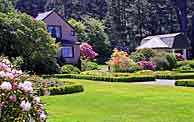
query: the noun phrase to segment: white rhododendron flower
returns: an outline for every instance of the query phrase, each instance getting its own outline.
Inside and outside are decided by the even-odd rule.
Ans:
[[[31,107],[31,103],[27,102],[29,101],[25,102],[27,101],[22,101],[20,105],[20,107],[21,107],[23,111],[30,111]]]
[[[23,82],[25,83],[19,83],[18,88],[25,91],[26,92],[32,93],[33,91],[32,83],[28,81]]]
[[[0,87],[1,87],[2,90],[10,91],[12,88],[12,86],[10,82],[3,82]]]

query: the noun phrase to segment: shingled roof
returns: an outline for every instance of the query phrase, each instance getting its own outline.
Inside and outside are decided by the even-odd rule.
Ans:
[[[137,47],[137,49],[150,48],[154,49],[161,48],[169,48],[169,46],[163,42],[160,38],[156,37],[154,37],[150,39],[141,45],[142,46]]]
[[[188,40],[186,36],[182,33],[174,33],[172,34],[157,35],[155,36],[149,36],[145,38],[141,41],[141,45],[138,47],[137,48],[137,49],[144,48],[162,48],[179,49],[186,49],[190,47],[189,41]],[[169,47],[166,47],[167,46]]]

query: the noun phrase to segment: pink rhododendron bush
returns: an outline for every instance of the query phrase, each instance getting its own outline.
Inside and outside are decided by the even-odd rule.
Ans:
[[[93,49],[93,48],[90,44],[86,43],[83,43],[80,45],[81,55],[82,58],[91,60],[96,59],[94,58],[98,55]]]
[[[25,81],[24,75],[21,71],[14,68],[8,60],[4,58],[0,58],[0,84],[1,82],[0,89],[0,122],[46,122],[46,113],[44,108],[41,102],[39,97],[33,96],[33,92],[32,83],[28,81]]]
[[[152,61],[139,61],[138,64],[142,69],[147,70],[155,70],[156,66]]]
[[[98,54],[94,51],[92,46],[90,44],[86,43],[82,43],[80,46],[81,56],[80,61],[81,59],[81,69],[82,71],[86,71],[88,68],[89,63],[95,59]]]

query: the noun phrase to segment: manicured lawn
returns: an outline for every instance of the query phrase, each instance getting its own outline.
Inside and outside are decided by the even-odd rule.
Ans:
[[[98,69],[107,68],[108,68],[108,65],[98,65]]]
[[[124,83],[109,83],[92,81],[80,80],[74,80],[74,81],[83,83],[85,87],[85,92],[83,93],[61,96],[43,97],[43,101],[47,103],[46,107],[49,114],[49,122],[194,122],[194,89],[192,88],[172,87],[168,87],[140,85],[135,85]]]

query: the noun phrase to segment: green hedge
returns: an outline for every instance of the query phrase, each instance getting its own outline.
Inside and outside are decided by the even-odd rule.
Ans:
[[[194,73],[194,70],[179,70],[180,73]]]
[[[180,80],[177,80],[175,84],[177,86],[181,86],[190,87],[194,87],[194,79],[184,79]]]
[[[158,79],[189,79],[194,78],[194,73],[179,73],[177,74],[157,74],[156,77]]]
[[[186,61],[178,61],[177,66],[178,67],[185,66],[186,65],[190,65],[193,69],[194,67],[194,60],[190,60]]]
[[[99,75],[100,76],[96,75],[78,74],[57,74],[49,76],[43,76],[46,77],[65,78],[76,79],[83,79],[90,80],[101,81],[118,82],[135,82],[150,81],[154,81],[156,79],[194,79],[194,73],[184,73],[169,71],[160,71],[158,72],[146,74],[140,73],[128,73],[124,74],[120,73],[117,74],[115,73],[111,75],[107,76]]]
[[[56,74],[51,76],[54,76],[52,77],[59,78],[65,78],[80,79],[93,80],[97,81],[101,81],[116,82],[136,82],[149,81],[153,81],[155,80],[155,76],[153,75],[144,75],[138,76],[138,75],[123,77],[114,77],[98,76],[84,75],[68,74]]]
[[[80,84],[74,84],[72,85],[66,85],[59,87],[50,87],[48,88],[49,94],[50,95],[60,95],[69,94],[83,92],[84,90],[83,86]],[[37,95],[43,96],[44,94],[44,90],[45,92],[44,88],[37,88],[39,89],[35,89]]]

